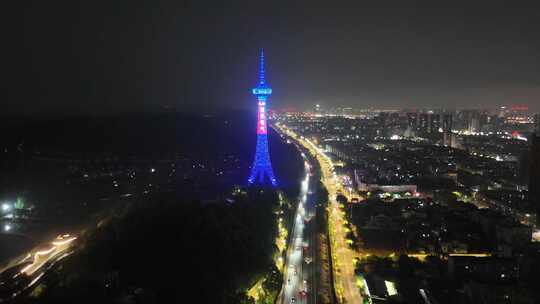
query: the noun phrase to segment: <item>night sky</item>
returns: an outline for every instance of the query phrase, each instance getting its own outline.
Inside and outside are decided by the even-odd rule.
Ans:
[[[540,110],[540,9],[531,7],[509,7],[497,2],[472,1],[461,7],[440,8],[440,2],[384,1],[143,1],[134,0],[89,1],[26,1],[14,10],[4,10],[16,20],[4,28],[11,43],[4,44],[10,53],[4,59],[9,78],[2,102],[4,113],[56,114],[61,113],[100,113],[157,109],[166,107],[203,112],[224,109],[245,109],[254,105],[248,91],[256,82],[258,48],[264,47],[267,55],[267,78],[274,91],[271,107],[305,109],[314,105],[391,108],[400,107],[493,107],[503,104],[527,104],[534,110]],[[369,3],[380,3],[387,7],[365,6]]]

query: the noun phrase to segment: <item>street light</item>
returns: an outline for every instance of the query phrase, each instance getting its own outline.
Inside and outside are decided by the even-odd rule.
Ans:
[[[7,212],[11,210],[11,205],[8,203],[3,203],[2,206],[2,210],[3,212]]]

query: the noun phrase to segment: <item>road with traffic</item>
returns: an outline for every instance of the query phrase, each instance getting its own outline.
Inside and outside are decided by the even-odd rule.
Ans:
[[[305,168],[305,177],[301,184],[298,206],[294,219],[293,225],[286,254],[284,273],[284,281],[280,298],[278,303],[305,303],[307,304],[316,303],[316,293],[317,279],[315,266],[316,252],[316,230],[314,226],[315,207],[314,205],[312,189],[316,180],[312,177],[311,166],[304,154]]]
[[[283,125],[276,125],[278,131],[283,133],[297,142],[311,153],[317,160],[321,169],[321,180],[323,184],[328,190],[330,203],[329,222],[329,231],[331,243],[331,252],[334,264],[334,286],[339,303],[363,303],[363,298],[357,285],[357,278],[354,271],[355,267],[354,262],[354,258],[358,255],[348,245],[346,241],[346,232],[344,228],[345,219],[344,214],[335,198],[338,192],[346,196],[349,196],[337,178],[332,161],[319,147],[308,139],[297,134]]]
[[[77,237],[69,234],[60,235],[46,246],[46,248],[41,248],[31,252],[14,266],[1,272],[0,275],[0,303],[4,301],[13,300],[27,293],[42,279],[46,272],[56,265],[59,261],[73,253],[72,246]]]

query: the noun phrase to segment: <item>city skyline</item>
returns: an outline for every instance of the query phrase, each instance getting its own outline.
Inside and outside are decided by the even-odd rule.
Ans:
[[[231,1],[70,1],[11,1],[5,28],[5,75],[0,120],[0,302],[35,304],[62,303],[182,303],[251,304],[431,304],[540,304],[540,140],[540,8],[495,1],[466,3],[379,2],[306,0],[285,2]]]

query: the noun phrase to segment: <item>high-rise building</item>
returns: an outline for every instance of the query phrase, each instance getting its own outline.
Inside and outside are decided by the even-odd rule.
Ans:
[[[389,121],[389,113],[385,112],[380,112],[378,116],[377,117],[377,121],[380,127],[384,127],[388,125]]]
[[[390,125],[394,125],[399,124],[400,120],[400,114],[397,112],[393,112],[392,114],[391,112],[389,119],[389,123]]]
[[[407,113],[407,116],[408,126],[411,130],[416,131],[417,127],[418,117],[417,113]]]
[[[483,112],[479,114],[479,129],[480,131],[483,130],[486,125],[490,122],[490,118],[488,113],[484,112]]]
[[[342,115],[349,116],[347,115],[352,115],[353,113],[353,108],[350,107],[346,107],[342,109]]]
[[[257,130],[257,141],[255,155],[253,165],[251,169],[251,173],[248,179],[248,184],[258,183],[263,184],[267,182],[274,186],[278,184],[273,172],[268,146],[267,131],[267,120],[266,109],[268,97],[272,94],[272,90],[266,83],[265,78],[264,53],[261,49],[260,59],[259,82],[257,87],[253,88],[252,92],[257,98],[258,109]]]
[[[439,132],[439,129],[442,129],[441,120],[441,115],[439,114],[431,114],[430,116],[429,133],[435,133]]]
[[[480,130],[480,119],[477,117],[472,117],[470,121],[469,120],[469,125],[468,130],[471,132],[479,132]]]
[[[320,104],[316,104],[314,107],[314,112],[315,114],[319,114],[323,111],[321,111],[321,107]]]
[[[503,118],[507,115],[508,111],[508,110],[507,106],[501,106],[500,109],[498,116],[498,117]]]
[[[418,129],[420,133],[420,134],[424,135],[428,133],[429,132],[428,127],[429,129],[429,115],[426,113],[421,113],[419,116],[418,125]]]
[[[466,113],[467,130],[471,132],[480,132],[482,125],[482,120],[480,112],[477,110],[467,110]]]
[[[530,120],[530,116],[528,110],[528,106],[524,105],[512,105],[510,110],[504,118],[505,118],[505,123],[508,124],[526,124],[531,122]]]
[[[447,113],[442,115],[442,119],[441,128],[443,132],[443,145],[447,146],[451,146],[453,144],[451,143],[452,139],[453,119],[452,114]]]
[[[444,114],[443,117],[442,122],[442,126],[443,132],[451,132],[451,131],[453,128],[453,119],[452,114]]]
[[[388,112],[380,112],[376,118],[377,124],[378,122],[378,127],[377,131],[380,136],[388,136],[389,114]]]
[[[480,132],[481,124],[480,112],[477,110],[463,110],[458,113],[457,118],[456,124],[458,125],[458,129],[467,130],[471,132]]]

